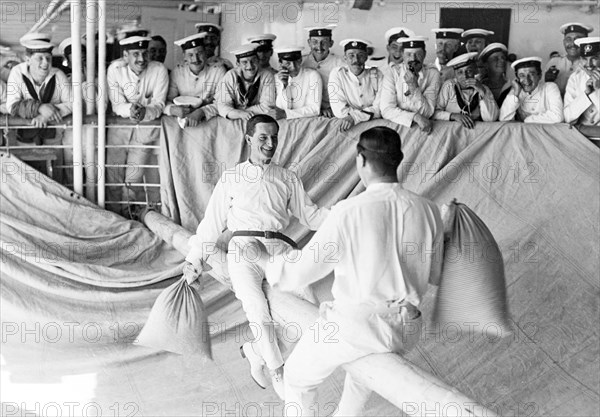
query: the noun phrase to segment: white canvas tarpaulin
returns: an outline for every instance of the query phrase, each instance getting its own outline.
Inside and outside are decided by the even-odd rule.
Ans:
[[[338,121],[319,118],[282,122],[276,160],[296,170],[314,201],[326,206],[361,190],[354,166],[357,135],[370,126],[385,125],[399,130],[406,160],[398,171],[405,187],[428,196],[441,205],[455,199],[468,205],[486,223],[500,246],[505,264],[509,310],[515,323],[515,335],[500,340],[476,334],[454,334],[452,328],[426,330],[418,347],[407,358],[476,400],[503,413],[586,416],[598,414],[600,397],[598,332],[599,269],[600,151],[568,125],[526,125],[515,123],[480,123],[470,132],[453,123],[437,122],[430,136],[383,121],[368,122],[342,134]],[[183,256],[168,248],[143,226],[103,211],[42,176],[22,175],[26,167],[13,158],[2,155],[1,214],[3,365],[11,388],[2,388],[2,404],[19,404],[19,385],[41,383],[37,390],[70,383],[88,374],[92,388],[78,400],[66,394],[56,399],[99,403],[105,416],[116,402],[125,416],[124,404],[133,404],[139,415],[222,415],[227,410],[248,415],[281,415],[281,409],[267,403],[277,400],[272,390],[263,391],[254,385],[236,348],[249,335],[240,306],[228,289],[212,281],[201,293],[211,318],[215,361],[200,367],[182,357],[138,347],[134,341],[158,294],[180,274]],[[181,131],[174,118],[163,118],[161,172],[163,213],[194,232],[221,171],[242,160],[246,154],[241,123],[216,118],[201,126]],[[368,411],[369,415],[394,415],[398,412],[374,395]],[[336,401],[342,384],[339,375],[323,387],[323,401]],[[310,235],[295,222],[286,233],[303,243]],[[51,322],[74,336],[73,341],[64,335],[54,344]],[[37,341],[26,333],[20,323],[25,323],[41,336]],[[431,314],[432,294],[423,307],[426,316]]]

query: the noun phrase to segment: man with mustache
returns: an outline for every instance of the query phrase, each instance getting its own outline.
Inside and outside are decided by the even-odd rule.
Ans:
[[[195,126],[218,115],[218,110],[215,101],[215,94],[218,84],[227,72],[223,66],[208,66],[206,52],[203,41],[206,36],[206,33],[198,33],[173,42],[181,48],[184,56],[183,63],[178,64],[176,68],[171,72],[166,106],[164,112],[165,114],[178,117],[185,120],[185,126]],[[196,108],[189,105],[174,105],[173,100],[179,96],[190,96],[199,98],[201,102]]]
[[[403,52],[401,43],[399,43],[399,39],[402,38],[414,37],[415,33],[410,29],[403,27],[395,27],[386,31],[385,35],[388,54],[388,59],[387,64],[380,69],[384,75],[386,74],[393,64],[400,64],[403,60]]]
[[[383,80],[383,74],[376,68],[364,68],[368,57],[367,49],[369,46],[369,42],[359,39],[346,39],[339,43],[344,49],[344,57],[346,65],[333,70],[330,76],[329,87],[332,111],[337,118],[342,119],[341,131],[345,131],[359,123],[381,117],[379,106]]]
[[[107,72],[108,93],[113,112],[119,116],[137,122],[154,120],[160,117],[164,110],[168,87],[169,79],[166,67],[161,62],[149,60],[148,49],[151,38],[147,37],[133,36],[120,41],[123,59],[112,62]],[[107,168],[107,183],[142,183],[145,169],[140,169],[137,165],[148,165],[152,158],[152,149],[140,148],[108,148],[106,157],[109,164],[127,165],[127,167]],[[159,139],[159,129],[110,128],[107,132],[107,144],[112,145],[150,145]],[[124,186],[120,188],[114,187],[107,187],[107,199],[113,201],[146,201],[142,188],[138,186],[137,190]]]
[[[436,35],[436,59],[434,63],[435,67],[440,71],[442,83],[454,78],[454,72],[452,68],[447,66],[447,63],[454,58],[458,51],[460,46],[460,36],[464,29],[456,28],[441,28],[439,29],[431,29]]]
[[[314,117],[319,116],[321,107],[322,95],[323,90],[321,77],[317,71],[310,68],[306,68],[302,67],[302,57],[301,52],[302,48],[298,47],[283,47],[276,50],[281,68],[276,76],[276,89],[277,93],[276,104],[277,108],[283,111],[286,119],[290,119],[306,117]]]
[[[216,51],[220,46],[222,27],[218,25],[210,23],[197,23],[195,26],[197,33],[205,33],[204,43],[208,60],[207,62],[209,66],[219,65],[223,66],[228,71],[234,68],[234,66],[229,60],[222,58],[218,55],[216,55]]]
[[[527,123],[559,123],[563,121],[563,102],[558,87],[555,83],[542,81],[541,58],[537,57],[527,57],[515,61],[511,65],[515,73],[516,78],[512,83],[512,87],[501,107],[499,121],[508,121],[516,119]]]
[[[317,230],[330,211],[325,208],[319,209],[311,200],[305,191],[301,181],[295,173],[272,162],[278,145],[279,126],[273,118],[267,115],[256,115],[249,120],[246,127],[245,141],[250,149],[250,158],[223,173],[210,198],[205,214],[196,231],[189,241],[190,250],[186,258],[186,270],[193,271],[192,276],[198,277],[210,254],[214,253],[215,243],[225,228],[234,233],[228,244],[227,263],[232,286],[236,297],[241,301],[255,339],[242,345],[240,349],[242,356],[250,362],[251,378],[264,390],[271,381],[277,394],[283,399],[283,362],[267,300],[262,288],[265,275],[263,265],[258,261],[262,254],[268,257],[283,253],[291,247],[296,247],[295,243],[281,232],[289,225],[292,216],[296,217],[301,223],[312,230]]]
[[[303,67],[317,70],[321,76],[323,89],[321,107],[321,115],[325,117],[334,117],[329,100],[328,87],[329,75],[334,68],[344,65],[344,61],[329,50],[333,46],[332,31],[337,25],[329,25],[327,26],[309,27],[304,29],[308,31],[309,36],[307,41],[311,51],[304,59],[302,63]]]
[[[584,65],[580,68],[569,78],[566,89],[564,100],[564,111],[565,121],[569,123],[577,123],[579,129],[584,135],[594,138],[600,138],[600,37],[587,37],[578,39],[575,41],[579,48],[581,56],[584,60]],[[597,139],[592,141],[598,146],[600,146],[600,140]]]
[[[563,35],[563,45],[565,49],[566,55],[550,59],[545,68],[545,82],[555,82],[558,86],[562,96],[564,95],[568,79],[574,72],[583,67],[585,61],[580,54],[580,48],[574,43],[578,39],[588,37],[593,30],[592,26],[577,22],[572,22],[561,25],[560,30]]]
[[[16,131],[16,145],[61,145],[64,131],[46,127],[51,123],[59,123],[66,116],[72,113],[72,97],[70,85],[66,75],[58,69],[52,66],[52,52],[54,45],[44,40],[25,40],[20,43],[25,47],[26,61],[13,67],[8,77],[6,109],[13,116],[31,120],[31,124],[38,129],[20,129]],[[58,148],[56,164],[63,165],[63,151]],[[57,179],[61,179],[60,175]]]
[[[236,67],[227,72],[217,89],[216,99],[218,110],[220,116],[232,120],[240,119],[246,121],[258,114],[274,114],[276,94],[274,77],[272,72],[266,69],[259,69],[256,44],[247,44],[231,52],[236,56]]]
[[[410,127],[414,124],[427,134],[431,133],[432,125],[430,118],[434,112],[440,85],[440,72],[435,68],[424,66],[424,59],[426,55],[425,46],[426,37],[399,38],[403,48],[404,60],[401,64],[394,64],[389,72],[384,78],[381,96],[381,112],[383,118],[404,126]]]
[[[261,69],[268,69],[275,75],[278,71],[271,66],[270,61],[273,54],[273,42],[277,37],[273,34],[268,33],[248,38],[248,42],[257,44],[257,54],[259,61],[259,65]]]

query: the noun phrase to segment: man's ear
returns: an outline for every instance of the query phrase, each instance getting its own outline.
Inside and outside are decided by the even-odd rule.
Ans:
[[[334,43],[333,39],[330,39],[329,42],[329,48],[333,47]]]
[[[251,145],[251,137],[249,135],[245,134],[245,139],[247,143]]]
[[[312,47],[310,40],[310,38],[308,38],[307,41],[308,46],[311,47]]]

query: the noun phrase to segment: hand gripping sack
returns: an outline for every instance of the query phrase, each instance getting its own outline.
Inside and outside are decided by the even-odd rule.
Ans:
[[[212,359],[211,343],[207,320],[207,314],[202,300],[198,291],[189,284],[184,275],[180,280],[165,289],[158,297],[151,311],[148,319],[138,338],[138,343],[144,346],[185,355],[197,355],[204,359]]]
[[[452,202],[444,214],[445,235],[443,267],[434,309],[433,318],[434,323],[438,323],[442,329],[459,329],[464,334],[481,334],[491,338],[503,337],[512,333],[509,320],[503,259],[499,247],[492,234],[483,221],[470,209],[464,204]]]

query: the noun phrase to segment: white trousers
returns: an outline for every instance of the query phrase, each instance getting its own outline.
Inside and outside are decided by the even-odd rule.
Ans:
[[[227,255],[229,275],[236,297],[242,302],[242,306],[247,318],[254,337],[252,344],[254,351],[262,357],[269,369],[277,369],[284,364],[275,329],[275,324],[270,313],[269,305],[262,287],[265,276],[264,270],[258,261],[261,252],[266,252],[270,255],[282,254],[289,246],[281,240],[250,237],[233,237],[229,242]]]
[[[355,338],[369,338],[363,331],[354,333],[349,329],[338,329],[339,323],[330,321],[322,317],[318,318],[314,325],[310,327],[308,333],[303,335],[286,363],[284,371],[285,397],[285,412],[287,417],[330,415],[332,410],[336,408],[334,404],[319,404],[317,397],[317,387],[340,366],[371,354],[388,352],[405,353],[414,347],[420,338],[422,318],[409,319],[407,314],[403,314],[388,321],[385,316],[380,316],[391,324],[381,331],[386,334],[392,328],[396,336],[388,339],[390,343],[388,349],[382,348],[380,341],[373,341],[373,350],[367,347],[369,340],[360,340],[360,343],[353,343],[346,335],[353,333]],[[364,416],[363,410],[372,391],[347,373],[342,394],[335,416]]]

